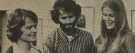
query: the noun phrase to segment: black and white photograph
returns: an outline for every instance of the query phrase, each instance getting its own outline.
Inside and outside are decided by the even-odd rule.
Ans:
[[[0,53],[135,53],[135,8],[134,4],[135,0],[0,0]]]

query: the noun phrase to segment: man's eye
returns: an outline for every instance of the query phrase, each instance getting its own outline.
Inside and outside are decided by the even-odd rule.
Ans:
[[[61,19],[66,19],[66,17],[61,17]]]
[[[69,18],[73,18],[73,16],[69,16]]]
[[[27,27],[25,28],[27,29],[31,29],[31,26]]]

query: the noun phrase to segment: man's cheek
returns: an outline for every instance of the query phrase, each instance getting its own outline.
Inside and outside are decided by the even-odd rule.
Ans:
[[[31,32],[31,31],[27,29],[26,28],[25,33],[27,33],[27,34]]]

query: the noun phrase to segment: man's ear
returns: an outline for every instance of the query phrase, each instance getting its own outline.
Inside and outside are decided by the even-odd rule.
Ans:
[[[76,22],[76,26],[81,28],[85,28],[86,26],[86,22],[85,17],[86,16],[83,15],[79,16],[79,17]]]

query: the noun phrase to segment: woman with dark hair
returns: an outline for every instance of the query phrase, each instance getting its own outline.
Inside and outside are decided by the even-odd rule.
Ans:
[[[96,53],[96,48],[95,48],[92,36],[90,32],[84,31],[76,27],[75,28],[77,20],[80,18],[81,13],[81,9],[80,5],[76,4],[74,1],[70,0],[59,0],[55,2],[53,9],[51,12],[52,19],[55,23],[60,25],[60,27],[55,31],[49,35],[47,40],[45,44],[48,49],[48,50],[44,52],[50,51],[48,52],[52,53]]]
[[[10,41],[14,44],[8,49],[7,53],[41,53],[40,50],[39,50],[33,47],[36,45],[37,37],[36,39],[37,34],[36,36],[37,31],[36,30],[38,22],[38,18],[36,14],[33,12],[29,10],[22,9],[18,8],[20,9],[17,9],[13,12],[9,14],[9,19],[7,27],[8,28],[7,32],[8,32],[7,36],[9,40],[12,40]]]
[[[129,41],[130,43],[129,39],[131,36],[135,38],[129,29],[128,23],[127,21],[127,17],[125,7],[122,1],[123,0],[107,0],[103,3],[102,10],[102,14],[101,29],[101,34],[96,40],[96,45],[99,53],[126,53],[131,52],[127,50],[131,49],[127,47],[129,47]]]
[[[0,10],[0,53],[2,52],[2,36],[3,30],[2,32],[3,26],[3,21],[4,17],[6,14],[6,10]]]

